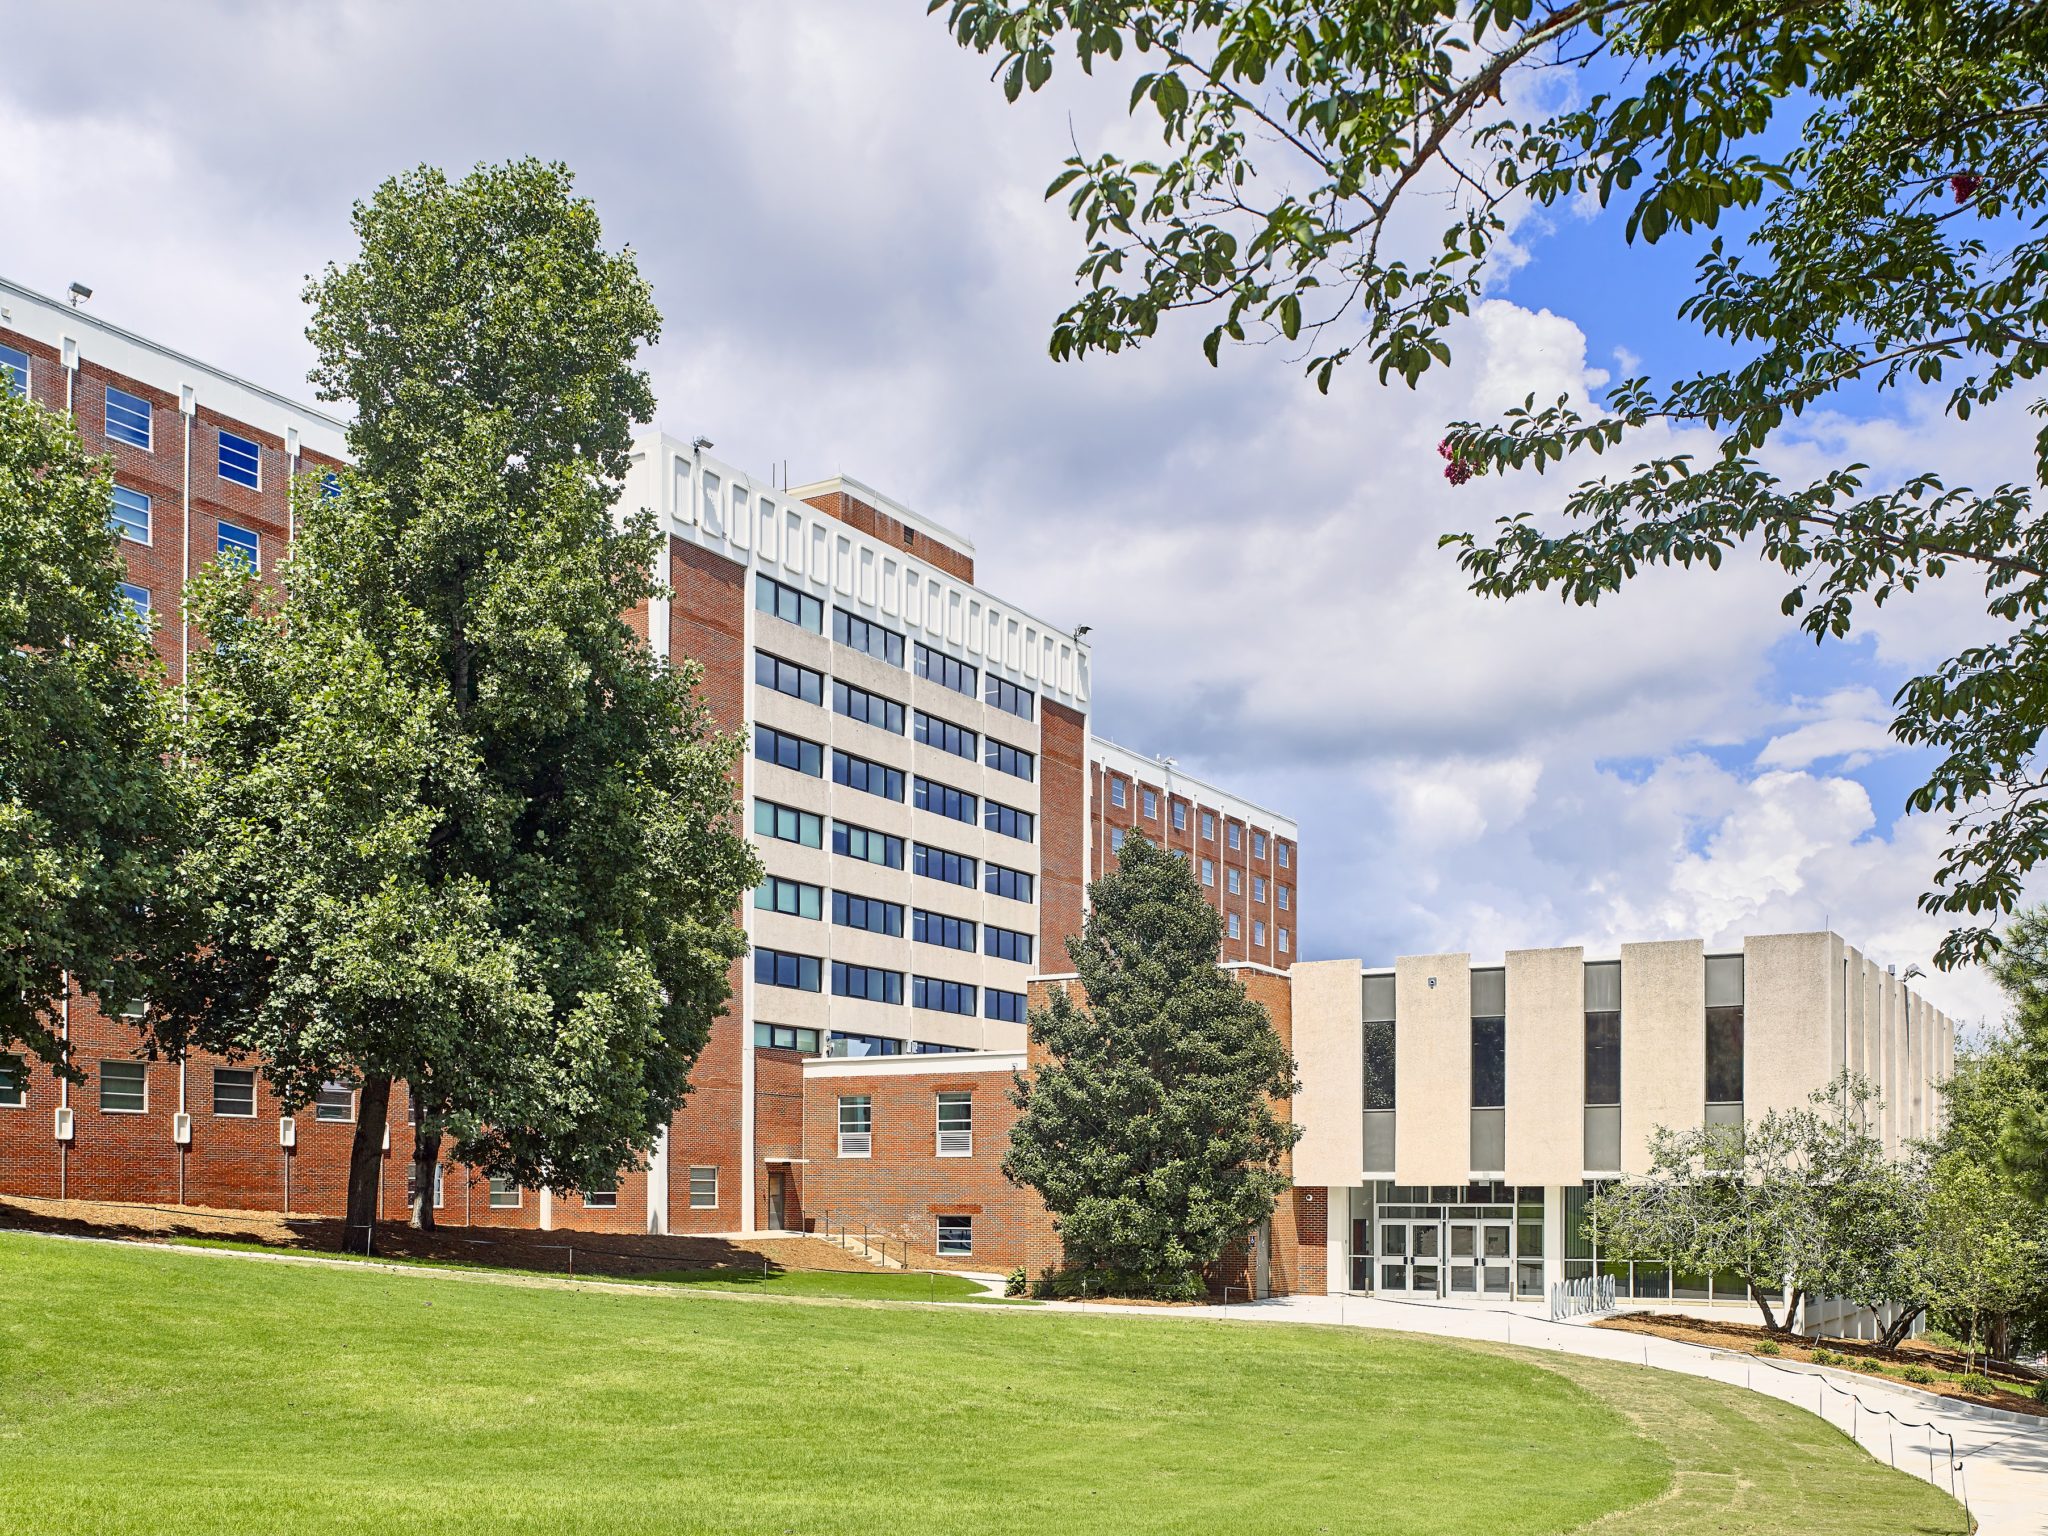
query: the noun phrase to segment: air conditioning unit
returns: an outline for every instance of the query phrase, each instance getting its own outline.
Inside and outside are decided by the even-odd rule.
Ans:
[[[173,1135],[174,1143],[180,1146],[190,1146],[192,1133],[192,1116],[185,1112],[178,1112],[173,1115]]]
[[[281,1147],[288,1149],[294,1148],[296,1144],[296,1120],[290,1117],[282,1117],[279,1123],[279,1143]]]
[[[73,1141],[75,1132],[74,1112],[69,1106],[55,1108],[55,1139],[61,1142]]]
[[[948,1129],[937,1132],[937,1156],[972,1156],[972,1131],[952,1130]]]

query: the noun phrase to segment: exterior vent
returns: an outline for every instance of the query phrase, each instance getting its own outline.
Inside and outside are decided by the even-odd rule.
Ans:
[[[281,1147],[288,1149],[294,1148],[296,1144],[296,1120],[290,1117],[282,1117],[279,1123],[279,1143]]]
[[[942,1156],[954,1156],[961,1157],[970,1156],[972,1152],[972,1131],[942,1130],[937,1133],[937,1155]]]
[[[844,1157],[867,1157],[871,1155],[872,1132],[841,1132],[839,1138],[839,1156]]]
[[[69,1107],[57,1107],[55,1111],[55,1139],[61,1142],[73,1141],[75,1132],[74,1111]]]
[[[174,1113],[172,1126],[174,1143],[180,1146],[189,1146],[192,1138],[192,1116],[185,1112]]]

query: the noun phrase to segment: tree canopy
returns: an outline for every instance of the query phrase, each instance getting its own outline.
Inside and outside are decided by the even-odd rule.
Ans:
[[[1952,920],[1941,963],[1983,958],[2048,844],[2048,782],[2038,752],[2048,713],[2048,541],[2025,483],[1964,488],[1928,469],[1879,483],[1858,463],[1802,476],[1766,450],[1802,414],[1914,389],[1964,423],[2030,388],[2048,356],[2048,11],[2020,0],[1145,0],[929,0],[963,45],[992,56],[1007,95],[1043,88],[1068,48],[1085,71],[1129,55],[1138,67],[1129,102],[1161,141],[1155,157],[1079,149],[1051,184],[1085,235],[1076,300],[1053,324],[1051,352],[1066,359],[1138,346],[1180,313],[1202,316],[1210,362],[1231,342],[1292,346],[1322,389],[1355,356],[1408,385],[1451,360],[1451,344],[1523,218],[1553,207],[1618,206],[1629,242],[1693,241],[1697,279],[1675,308],[1715,364],[1665,382],[1634,376],[1611,385],[1602,404],[1531,399],[1496,423],[1452,423],[1442,447],[1451,481],[1635,452],[1636,461],[1505,516],[1490,530],[1446,534],[1476,593],[1506,598],[1538,590],[1593,604],[1655,565],[1716,567],[1738,552],[1776,564],[1789,578],[1782,605],[1817,640],[1848,635],[1871,608],[1945,576],[1982,585],[1985,637],[1900,688],[1892,734],[1937,759],[1908,807],[1949,817],[1952,839],[1922,904]],[[2047,434],[2041,435],[2033,479],[2048,468]]]
[[[0,930],[0,1053],[19,1047],[63,1071],[60,1013],[71,986],[83,987],[112,1015],[156,989],[151,954],[175,940],[175,871],[182,849],[185,803],[176,773],[165,762],[168,723],[162,670],[150,641],[151,616],[123,596],[125,575],[112,522],[112,475],[108,464],[85,453],[70,420],[31,401],[0,373]]]
[[[1018,1080],[1013,1099],[1021,1110],[1003,1166],[1007,1177],[1038,1192],[1055,1220],[1067,1264],[1117,1289],[1177,1297],[1200,1292],[1203,1270],[1249,1239],[1290,1183],[1281,1162],[1301,1133],[1273,1109],[1296,1090],[1295,1069],[1264,1007],[1248,996],[1240,980],[1220,968],[1221,919],[1203,898],[1188,861],[1137,835],[1124,842],[1118,870],[1092,883],[1085,929],[1068,943],[1083,997],[1061,990],[1028,1017],[1029,1039],[1044,1063]]]

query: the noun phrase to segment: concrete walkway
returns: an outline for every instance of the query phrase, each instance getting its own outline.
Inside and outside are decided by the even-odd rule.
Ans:
[[[1138,1308],[1099,1304],[1049,1303],[1063,1311],[1141,1313],[1145,1316],[1329,1324],[1497,1342],[1670,1370],[1766,1394],[1823,1417],[1878,1459],[1950,1492],[1967,1505],[1985,1536],[2048,1536],[2048,1420],[1960,1403],[1856,1373],[1795,1363],[1787,1364],[1652,1336],[1593,1327],[1581,1320],[1553,1324],[1541,1307],[1402,1302],[1358,1296],[1315,1296],[1237,1303],[1221,1309]]]

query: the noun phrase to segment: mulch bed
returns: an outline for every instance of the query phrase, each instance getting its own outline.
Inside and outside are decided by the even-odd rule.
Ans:
[[[1874,1342],[1849,1339],[1812,1339],[1796,1333],[1769,1332],[1757,1324],[1638,1312],[1596,1320],[1592,1326],[1654,1336],[1750,1354],[1766,1339],[1778,1346],[1777,1360],[1811,1363],[1812,1349],[1822,1348],[1857,1361],[1870,1358],[1886,1366],[1883,1374],[1870,1373],[1871,1379],[1999,1409],[2048,1417],[2048,1405],[2039,1404],[2030,1396],[2035,1378],[2015,1366],[1977,1359],[1975,1369],[2012,1389],[1990,1393],[1972,1392],[1943,1377],[1926,1384],[1903,1381],[1896,1372],[1901,1365],[1919,1365],[1933,1371],[1961,1372],[1972,1368],[1961,1353],[1917,1339],[1904,1340],[1895,1351],[1884,1351]]]
[[[738,1239],[564,1230],[543,1231],[445,1226],[425,1234],[401,1224],[384,1224],[377,1229],[376,1250],[380,1256],[447,1261],[547,1272],[629,1277],[667,1271],[723,1269],[758,1271],[765,1262],[777,1269],[873,1272],[879,1268],[856,1254],[812,1237]],[[341,1221],[328,1218],[286,1218],[275,1213],[188,1207],[0,1197],[0,1227],[74,1235],[165,1241],[180,1238],[242,1241],[316,1254],[336,1252],[340,1244]]]

